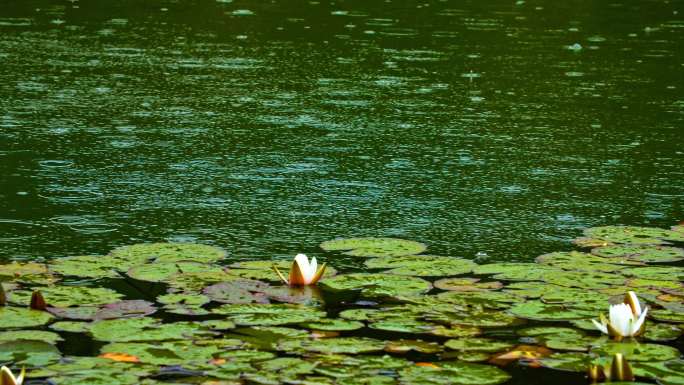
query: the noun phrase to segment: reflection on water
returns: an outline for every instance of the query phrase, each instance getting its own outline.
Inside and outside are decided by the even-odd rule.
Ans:
[[[549,4],[529,1],[339,2],[179,1],[65,2],[5,1],[0,6],[0,208],[0,254],[4,257],[53,256],[104,252],[120,244],[162,240],[191,240],[225,245],[237,258],[315,252],[318,242],[340,235],[399,236],[428,242],[437,253],[473,258],[480,253],[491,259],[528,260],[538,254],[563,247],[582,227],[603,224],[648,224],[665,226],[682,219],[684,154],[681,144],[684,108],[681,56],[684,22],[675,2],[631,1],[605,3],[585,0]]]

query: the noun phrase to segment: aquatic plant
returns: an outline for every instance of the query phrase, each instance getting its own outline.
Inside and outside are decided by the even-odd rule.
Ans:
[[[25,374],[25,370],[23,367],[19,375],[20,376],[15,377],[10,369],[3,365],[0,369],[0,385],[22,385],[24,380]]]
[[[297,286],[314,285],[320,280],[324,273],[326,268],[325,262],[319,269],[317,266],[317,262],[316,257],[312,257],[310,263],[308,257],[304,254],[297,254],[294,259],[289,275],[289,279],[286,279],[282,273],[279,270],[275,264],[273,268],[283,282],[288,285],[293,286]]]
[[[636,295],[633,291],[629,291],[625,296],[624,303],[611,305],[609,311],[609,320],[601,313],[599,322],[592,320],[595,326],[602,332],[609,335],[619,341],[626,337],[632,337],[641,335],[644,331],[644,323],[648,310],[648,306],[642,310],[638,299]]]

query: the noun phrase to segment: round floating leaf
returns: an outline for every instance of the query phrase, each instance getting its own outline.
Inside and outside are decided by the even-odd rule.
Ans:
[[[14,340],[6,342],[0,342],[0,361],[5,362],[12,362],[18,366],[27,366],[29,367],[44,366],[59,360],[61,355],[59,351],[55,346],[48,342],[31,340]]]
[[[170,294],[162,295],[157,297],[157,302],[164,304],[164,310],[170,313],[194,316],[206,315],[210,312],[201,307],[210,302],[210,298],[200,294],[180,293],[178,294]]]
[[[464,292],[462,291],[480,291],[497,290],[502,288],[503,284],[498,281],[493,281],[479,282],[480,280],[476,278],[446,278],[434,282],[433,285],[437,288],[444,290]]]
[[[183,261],[185,262],[210,263],[216,262],[224,259],[227,255],[226,251],[217,247],[207,245],[188,243],[150,243],[148,244],[138,244],[120,247],[112,251],[109,255],[129,261],[134,261],[138,264],[154,261],[158,263],[171,263]]]
[[[513,281],[540,281],[549,276],[563,271],[563,270],[549,266],[532,263],[494,263],[492,264],[479,265],[473,269],[474,274],[483,275],[493,275],[493,278],[502,280]]]
[[[0,329],[17,328],[29,328],[42,326],[50,322],[54,318],[50,313],[42,311],[33,310],[26,308],[0,306]]]
[[[601,356],[612,356],[617,353],[621,353],[629,362],[644,361],[642,362],[665,361],[675,359],[680,357],[680,352],[675,348],[667,345],[653,344],[624,341],[622,342],[609,342],[591,349],[591,353]]]
[[[94,306],[107,304],[113,302],[119,301],[123,295],[111,289],[105,288],[74,286],[53,286],[41,288],[40,290],[46,302],[50,306],[58,307],[81,306]],[[18,290],[10,293],[10,301],[14,303],[24,305],[30,303],[32,291],[24,290]]]
[[[322,287],[333,291],[356,290],[360,290],[363,296],[368,297],[376,298],[425,293],[431,289],[431,284],[427,281],[414,277],[401,276],[390,274],[377,274],[356,273],[352,274],[340,275],[318,283]]]
[[[627,244],[658,244],[664,241],[671,241],[684,242],[684,234],[670,230],[655,228],[632,226],[603,226],[586,229],[584,233],[587,237],[602,239],[612,243]]]
[[[684,249],[666,246],[630,245],[616,245],[612,246],[608,246],[592,249],[591,253],[604,258],[623,260],[631,260],[648,263],[655,263],[676,262],[684,259]]]
[[[679,312],[667,309],[658,309],[649,312],[649,316],[654,319],[658,321],[665,322],[680,323],[684,323],[684,312]]]
[[[47,331],[29,330],[18,330],[16,331],[12,331],[0,332],[0,343],[11,341],[20,340],[27,340],[42,341],[53,345],[58,342],[63,340],[58,334],[51,332]]]
[[[316,322],[308,323],[301,325],[309,329],[325,331],[347,331],[356,330],[365,326],[362,322],[342,319],[332,319],[326,318],[320,320]]]
[[[684,281],[684,268],[677,266],[651,266],[647,267],[640,267],[628,268],[621,271],[624,276],[646,279],[669,281]]]
[[[89,331],[93,338],[99,341],[116,342],[131,342],[154,341],[177,340],[184,340],[194,336],[210,335],[214,334],[206,330],[200,323],[181,322],[162,324],[157,320],[149,318],[132,318],[126,319],[105,320],[96,322],[91,326]]]
[[[661,342],[668,341],[673,341],[679,338],[682,334],[682,330],[678,327],[674,325],[659,323],[653,323],[647,322],[646,324],[644,338],[651,341]]]
[[[433,366],[412,366],[401,370],[399,379],[401,385],[441,385],[445,384],[460,385],[493,385],[506,382],[510,377],[507,373],[493,366],[456,361],[452,362],[448,361],[446,362],[438,362]]]
[[[649,378],[657,380],[659,384],[668,385],[679,385],[684,384],[684,360],[679,359],[661,362],[636,362],[632,364],[633,371],[635,376]]]
[[[572,338],[581,338],[586,335],[582,332],[575,329],[564,327],[554,327],[540,326],[538,327],[532,327],[518,330],[517,334],[522,336],[539,338],[543,339],[563,337]]]
[[[574,239],[573,239],[572,243],[577,246],[581,248],[589,248],[600,247],[612,245],[614,244],[605,240],[587,237],[579,237]]]
[[[443,349],[441,345],[435,342],[428,342],[420,340],[416,340],[398,339],[400,340],[389,341],[385,347],[385,351],[392,353],[406,353],[412,351],[428,354],[433,354],[441,352]]]
[[[213,314],[228,315],[230,319],[238,325],[253,326],[257,325],[264,326],[270,326],[291,324],[312,322],[316,322],[325,317],[326,313],[316,308],[311,307],[286,304],[229,304],[218,307],[212,310]]]
[[[366,266],[372,269],[392,269],[383,273],[412,276],[428,276],[435,277],[460,275],[472,272],[473,268],[478,265],[469,260],[458,258],[428,255],[409,255],[411,256],[389,257],[374,258],[366,261]]]
[[[464,338],[462,339],[452,339],[445,342],[444,346],[453,350],[479,352],[499,352],[510,348],[515,345],[510,343],[487,338]]]
[[[624,285],[625,281],[624,277],[618,274],[611,273],[584,271],[559,271],[545,276],[543,280],[549,283],[561,286],[597,290],[595,289],[609,288]]]
[[[132,262],[110,256],[73,256],[56,259],[51,262],[50,269],[52,272],[67,276],[73,276],[87,278],[118,278],[117,270],[126,270],[132,266]]]
[[[157,310],[151,302],[140,300],[125,300],[105,305],[100,308],[96,314],[94,319],[99,320],[134,317],[141,317],[155,313]]]
[[[245,261],[234,263],[230,267],[229,273],[235,276],[248,279],[261,280],[272,282],[281,282],[281,280],[273,269],[274,265],[276,267],[287,276],[292,265],[292,261],[285,261],[281,260],[275,261],[261,261]],[[324,273],[323,278],[324,279],[331,277],[337,274],[337,271],[332,267],[328,265]]]
[[[341,251],[348,250],[343,254],[362,257],[386,257],[412,255],[421,253],[427,249],[426,245],[418,242],[393,238],[375,238],[370,237],[366,238],[357,238],[337,239],[321,243],[320,246],[324,251]]]
[[[417,334],[422,333],[429,333],[438,325],[424,321],[408,318],[402,318],[398,314],[396,318],[389,318],[376,321],[369,324],[370,329],[382,330],[392,332]]]
[[[580,319],[591,318],[594,314],[594,312],[580,309],[567,308],[561,305],[546,304],[539,301],[529,301],[515,305],[509,309],[509,312],[516,317],[533,320],[544,321],[566,321]]]
[[[377,352],[382,351],[385,347],[386,343],[384,341],[362,337],[347,337],[343,338],[311,339],[298,339],[281,341],[277,346],[278,350],[290,353],[301,353],[344,354],[355,354]]]
[[[12,262],[12,263],[0,265],[0,277],[8,277],[13,278],[22,276],[35,275],[40,275],[48,273],[46,264],[32,263],[26,263]]]
[[[167,342],[143,343],[114,343],[106,345],[101,349],[101,353],[126,353],[138,357],[141,363],[147,363],[155,365],[183,365],[188,366],[192,364],[202,364],[212,359],[214,354],[218,352],[219,348],[215,346],[202,346],[195,344],[190,341],[169,341]]]
[[[86,333],[89,329],[91,324],[87,322],[64,321],[60,321],[54,323],[50,325],[50,329],[55,330],[60,332],[77,333]]]
[[[454,325],[479,327],[479,328],[502,327],[514,325],[519,322],[515,317],[502,311],[493,311],[471,310],[467,312],[463,312],[455,311],[451,313],[443,313],[440,315],[431,314],[426,316],[427,319],[439,322],[448,322]]]
[[[189,273],[219,273],[223,272],[223,267],[216,265],[210,265],[192,262],[173,262],[169,263],[153,263],[144,265],[140,265],[132,268],[128,271],[128,275],[132,278],[144,281],[155,282],[164,282],[169,280],[175,275]]]
[[[627,265],[641,265],[638,261],[622,260],[612,260],[599,257],[586,253],[572,251],[570,252],[557,252],[542,255],[536,258],[536,262],[542,264],[547,265],[566,270],[571,270],[597,272],[613,272],[621,270]]]
[[[223,270],[218,271],[212,267],[212,268],[207,271],[187,272],[179,273],[171,275],[165,282],[169,285],[171,292],[191,292],[200,291],[207,286],[217,283],[238,279],[240,278],[235,276]]]
[[[555,353],[548,357],[543,358],[539,361],[542,366],[547,368],[566,371],[581,372],[586,372],[591,365],[594,364],[592,356],[586,353],[570,352]]]
[[[263,292],[270,287],[268,284],[259,281],[243,279],[233,280],[219,283],[209,286],[203,290],[204,294],[216,302],[225,303],[241,304],[250,303],[269,303],[268,296]]]

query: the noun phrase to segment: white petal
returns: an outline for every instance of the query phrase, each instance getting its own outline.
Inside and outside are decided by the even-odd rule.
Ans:
[[[642,310],[638,298],[635,293],[636,292],[630,291],[627,294],[630,298],[635,307],[635,314],[637,317],[641,314]]]
[[[633,335],[637,333],[643,324],[645,320],[648,310],[648,306],[646,306],[643,311],[640,315],[638,319],[633,324],[632,330],[631,333]]]
[[[608,330],[606,325],[599,322],[593,319],[591,320],[598,330],[605,334],[608,334]]]
[[[623,303],[621,304],[611,305],[610,310],[610,323],[613,328],[618,333],[622,336],[629,336],[631,331],[631,325],[633,318],[632,309],[627,305]]]
[[[15,377],[14,376],[9,368],[3,365],[1,369],[0,367],[0,371],[4,373],[4,375],[5,375],[13,380],[14,384],[18,384]],[[1,377],[3,375],[1,374],[0,374]],[[7,384],[10,385],[12,384]]]
[[[299,266],[303,276],[305,284],[310,284],[316,271],[311,269],[311,265],[309,264],[308,257],[304,254],[297,254],[295,257],[295,261]]]

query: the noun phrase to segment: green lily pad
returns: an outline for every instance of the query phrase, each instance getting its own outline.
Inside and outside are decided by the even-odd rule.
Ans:
[[[115,278],[119,277],[118,271],[124,271],[131,267],[134,263],[123,259],[110,256],[89,256],[75,256],[60,258],[51,261],[50,267],[50,271],[61,275],[88,278]]]
[[[441,385],[445,384],[462,385],[493,385],[503,383],[509,380],[510,376],[504,371],[493,366],[455,361],[437,362],[437,368],[426,366],[413,366],[402,369],[399,373],[399,382],[403,385]]]
[[[120,247],[111,251],[110,255],[119,258],[129,261],[136,261],[136,264],[143,264],[147,262],[165,263],[186,262],[211,263],[219,261],[223,259],[227,256],[227,252],[220,248],[208,245],[188,243],[149,243],[147,244],[138,244]]]
[[[270,326],[316,322],[325,317],[326,313],[317,308],[287,304],[226,304],[212,310],[213,314],[226,315],[237,325],[252,326]]]
[[[34,263],[30,262],[28,263],[12,262],[12,263],[0,265],[0,277],[7,277],[12,278],[24,276],[36,275],[40,275],[48,273],[47,266],[44,264]]]
[[[548,283],[560,286],[581,288],[594,290],[598,289],[607,288],[624,285],[625,281],[625,278],[619,274],[602,272],[598,271],[594,272],[588,271],[559,271],[545,276],[543,280]]]
[[[186,293],[173,293],[171,294],[161,295],[157,297],[157,302],[164,304],[164,310],[169,313],[179,314],[184,315],[197,316],[210,314],[210,312],[201,307],[210,302],[210,298],[202,294]]]
[[[153,341],[182,340],[190,338],[194,336],[206,336],[214,334],[203,327],[200,323],[181,322],[161,324],[159,320],[148,318],[130,318],[128,319],[121,319],[97,321],[90,327],[89,331],[95,340],[110,342],[138,342]]]
[[[26,340],[12,340],[14,341],[0,342],[0,362],[12,362],[17,366],[25,366],[29,367],[42,366],[55,362],[60,359],[61,354],[57,348],[52,344],[46,341]]]
[[[337,239],[321,243],[320,246],[325,251],[347,251],[343,254],[354,256],[365,257],[384,257],[401,256],[418,254],[426,250],[427,246],[418,242],[393,238],[357,238]]]
[[[577,246],[581,248],[591,248],[607,246],[613,245],[613,243],[602,239],[593,238],[589,237],[580,237],[573,239],[572,243]]]
[[[368,325],[371,329],[382,330],[392,332],[417,334],[424,333],[430,333],[437,325],[425,321],[397,316],[396,318],[389,318],[376,321],[373,322]]]
[[[49,312],[33,310],[26,308],[0,306],[0,329],[17,328],[29,328],[42,326],[50,322],[54,318]]]
[[[339,275],[319,283],[322,288],[333,291],[360,290],[363,296],[373,298],[377,298],[424,293],[430,290],[432,286],[429,282],[419,278],[395,275],[391,274],[377,274],[355,273],[351,274]]]
[[[684,360],[680,359],[660,362],[636,362],[632,364],[633,371],[635,376],[649,378],[657,380],[659,384],[668,385],[679,385],[684,384]]]
[[[297,353],[301,354],[306,353],[339,354],[356,354],[376,352],[382,351],[385,347],[386,343],[385,341],[362,337],[345,337],[341,338],[309,339],[298,339],[281,341],[276,345],[278,350],[290,353]]]
[[[409,255],[411,256],[388,257],[374,258],[366,261],[366,266],[372,269],[392,269],[383,273],[412,276],[425,276],[436,277],[460,275],[470,273],[477,264],[469,260],[460,258],[428,255]]]
[[[482,282],[477,278],[446,278],[434,282],[433,285],[437,288],[444,290],[464,292],[465,291],[485,291],[501,289],[504,285],[498,281],[488,281]]]
[[[537,327],[533,327],[522,329],[517,331],[517,334],[522,336],[539,338],[543,339],[564,337],[571,338],[581,338],[585,336],[584,332],[574,329],[565,327],[547,326],[541,326]]]
[[[50,329],[61,332],[76,333],[84,333],[88,332],[89,328],[90,328],[91,324],[87,322],[67,321],[60,321],[54,323],[50,325]]]
[[[584,352],[588,351],[592,348],[604,344],[608,341],[608,337],[604,336],[598,337],[599,338],[589,336],[575,337],[568,335],[561,335],[548,338],[545,339],[544,345],[549,348],[555,350],[573,351]]]
[[[119,301],[123,295],[111,289],[104,288],[77,286],[52,286],[41,288],[40,290],[47,304],[54,307],[85,306],[97,306]],[[22,305],[26,305],[30,303],[32,291],[28,290],[17,290],[10,293],[10,302]]]
[[[398,339],[398,340],[388,341],[386,346],[385,351],[392,353],[407,353],[411,351],[414,351],[427,354],[435,354],[443,351],[443,347],[439,344],[435,342],[430,342],[419,340]]]
[[[334,319],[326,318],[320,320],[316,322],[306,323],[301,325],[309,329],[325,331],[347,331],[356,330],[364,327],[363,322],[341,319]]]
[[[240,278],[227,272],[228,271],[214,269],[212,264],[212,268],[207,271],[196,271],[173,274],[165,279],[165,283],[169,284],[169,292],[197,292],[210,285]]]
[[[238,338],[260,349],[267,350],[275,350],[275,346],[279,341],[283,340],[299,338],[309,338],[309,331],[286,327],[272,326],[254,326],[249,328],[243,328],[235,330],[235,334],[231,334],[232,337]]]
[[[647,263],[655,263],[676,262],[684,259],[684,249],[675,247],[665,246],[633,245],[615,245],[613,246],[608,246],[592,249],[591,253],[600,257],[621,260],[632,260]]]
[[[590,318],[594,316],[594,312],[580,309],[567,308],[561,305],[546,304],[539,301],[530,301],[516,304],[508,310],[514,316],[521,318],[540,321],[565,321]]]
[[[612,342],[606,343],[591,349],[591,353],[603,356],[612,356],[617,353],[621,353],[625,358],[631,362],[641,361],[646,362],[661,361],[665,361],[679,358],[681,354],[676,348],[666,345],[631,342],[624,342]]]
[[[658,321],[665,322],[680,323],[684,323],[684,312],[679,312],[667,309],[657,309],[649,312],[649,316],[654,319]]]
[[[684,268],[677,266],[649,266],[647,267],[640,267],[628,268],[621,271],[623,275],[636,278],[645,279],[669,281],[684,281]]]
[[[229,273],[235,276],[247,279],[259,280],[263,280],[271,282],[281,282],[281,280],[273,269],[274,266],[278,268],[281,272],[287,276],[292,265],[292,261],[286,261],[282,260],[274,261],[266,261],[261,260],[257,261],[242,261],[230,265]],[[323,279],[331,277],[337,274],[337,272],[333,267],[328,265],[323,275]]]
[[[502,351],[511,348],[514,344],[502,341],[500,341],[488,338],[465,338],[461,339],[452,339],[445,342],[444,346],[453,350],[479,352],[485,352],[492,353]]]
[[[214,354],[218,353],[220,349],[214,345],[205,346],[201,346],[189,341],[164,341],[166,342],[144,343],[112,343],[104,346],[101,350],[102,353],[123,353],[135,356],[143,363],[147,363],[155,365],[191,365],[192,363],[201,364],[212,359]]]
[[[644,336],[645,340],[660,342],[669,341],[673,341],[679,338],[683,333],[681,329],[675,325],[666,324],[662,323],[655,323],[647,322],[646,324]]]
[[[558,370],[578,372],[586,372],[590,366],[595,363],[593,357],[586,353],[574,352],[563,352],[561,353],[555,353],[548,357],[545,357],[539,360],[540,364],[544,367]]]
[[[222,303],[242,304],[249,303],[268,303],[270,298],[263,292],[268,289],[269,285],[260,281],[244,279],[237,279],[219,283],[206,287],[202,292],[214,301]]]
[[[605,240],[609,242],[621,244],[659,244],[665,241],[671,241],[684,242],[684,234],[670,230],[656,228],[632,226],[603,226],[586,229],[584,232],[585,236]]]
[[[493,275],[494,279],[510,281],[541,281],[550,275],[564,271],[551,266],[542,265],[534,263],[493,263],[478,266],[473,269],[474,274],[483,275]]]
[[[142,300],[123,300],[101,306],[54,307],[48,308],[50,313],[62,319],[83,320],[99,320],[134,317],[140,317],[152,314],[157,310],[152,303]]]
[[[20,340],[27,340],[42,341],[53,345],[58,342],[64,340],[56,333],[47,331],[31,330],[19,330],[13,331],[0,332],[0,343],[11,341]]]
[[[223,267],[216,265],[211,265],[193,262],[171,262],[167,263],[154,263],[136,266],[130,269],[127,274],[132,278],[143,281],[154,282],[164,282],[170,280],[174,275],[188,273],[219,273],[223,272]]]
[[[637,261],[627,260],[614,260],[598,257],[591,254],[572,251],[568,252],[555,252],[542,255],[536,258],[536,262],[542,264],[547,265],[566,270],[571,270],[597,272],[605,272],[609,273],[618,271],[624,268],[628,265],[640,265],[641,263]]]

